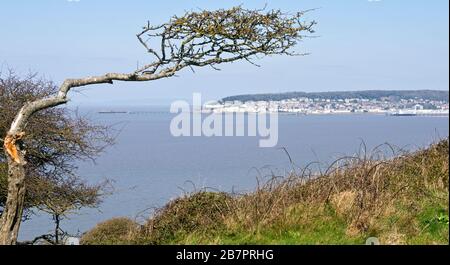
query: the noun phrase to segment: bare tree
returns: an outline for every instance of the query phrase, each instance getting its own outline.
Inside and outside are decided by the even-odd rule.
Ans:
[[[61,228],[61,221],[70,214],[74,214],[83,207],[87,207],[91,208],[96,207],[101,203],[101,198],[107,191],[106,186],[107,182],[97,185],[89,185],[82,181],[76,177],[70,177],[56,183],[50,180],[44,181],[40,181],[39,184],[44,192],[38,195],[40,204],[36,208],[51,215],[55,225],[54,234],[47,238],[52,238],[51,243],[56,245],[61,244],[62,236],[67,233]]]
[[[293,14],[287,14],[277,10],[266,11],[262,10],[248,10],[241,7],[235,7],[227,10],[188,12],[181,16],[174,16],[165,24],[153,26],[148,23],[137,36],[138,40],[152,57],[152,61],[139,69],[129,73],[108,73],[103,75],[76,79],[66,79],[62,84],[56,94],[48,97],[28,102],[18,112],[7,133],[4,142],[5,149],[8,159],[8,198],[1,218],[0,239],[0,244],[15,244],[19,229],[25,192],[25,150],[22,145],[22,140],[26,133],[26,125],[31,116],[40,111],[55,107],[68,102],[68,93],[73,88],[97,84],[111,84],[115,81],[150,81],[170,77],[185,68],[209,66],[216,69],[218,65],[246,59],[250,63],[262,56],[273,55],[299,55],[290,50],[306,35],[313,33],[314,22],[304,22],[304,11]]]
[[[25,183],[27,187],[23,204],[24,211],[22,220],[27,220],[31,218],[34,211],[40,209],[51,213],[53,218],[58,215],[57,219],[61,219],[67,211],[77,210],[81,207],[96,207],[103,192],[104,185],[86,185],[76,173],[76,166],[75,161],[82,160],[93,160],[104,148],[112,143],[113,139],[110,135],[114,130],[108,126],[94,125],[86,118],[78,115],[76,111],[71,111],[66,108],[59,107],[45,110],[35,114],[27,121],[27,134],[23,140],[27,150],[25,157],[27,163],[25,167],[26,175]],[[21,77],[10,70],[0,74],[0,135],[5,135],[16,114],[26,102],[36,100],[51,95],[58,91],[58,87],[51,82],[39,77],[34,73]],[[7,171],[8,170],[6,152],[0,144],[0,213],[3,212],[7,199],[8,186]],[[94,197],[99,199],[93,201]]]

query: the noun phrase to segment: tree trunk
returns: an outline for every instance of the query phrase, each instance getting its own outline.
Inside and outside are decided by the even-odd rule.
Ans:
[[[55,214],[54,216],[55,224],[55,245],[59,245],[59,241],[60,225],[60,218],[59,214]]]
[[[11,156],[11,153],[5,147],[5,152],[8,159],[8,188],[7,201],[0,219],[0,245],[12,245],[16,244],[20,225],[23,211],[23,207],[25,195],[25,164],[23,152],[20,149],[19,144],[15,141],[20,139],[15,139],[12,143],[16,156]],[[8,136],[5,140],[7,142]]]

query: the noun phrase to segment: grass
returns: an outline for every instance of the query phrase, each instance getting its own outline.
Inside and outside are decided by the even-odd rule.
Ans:
[[[215,237],[207,238],[202,238],[202,235],[192,235],[177,243],[184,244],[202,244],[206,243],[221,244],[268,244],[293,245],[316,244],[356,244],[365,242],[359,237],[346,237],[345,233],[346,229],[345,221],[340,218],[330,209],[322,209],[317,211],[315,216],[308,221],[302,222],[293,222],[290,224],[280,223],[276,223],[258,230],[249,231],[240,229],[226,230],[221,231],[215,234]],[[290,217],[293,220],[300,218],[303,211],[297,211]]]
[[[334,163],[324,172],[318,173],[308,167],[297,170],[282,178],[276,177],[258,186],[254,192],[247,194],[231,194],[202,191],[187,195],[170,202],[164,207],[160,209],[144,224],[127,225],[128,229],[120,229],[107,223],[99,225],[83,237],[83,244],[110,244],[116,242],[123,244],[311,244],[364,244],[367,237],[376,236],[382,244],[449,244],[448,202],[449,176],[448,160],[449,152],[449,143],[447,139],[413,153],[399,152],[388,146],[384,146],[397,154],[394,158],[386,158],[381,146],[370,152],[363,151],[356,156],[341,158]],[[121,240],[115,241],[109,238],[118,238],[117,231],[122,231]]]

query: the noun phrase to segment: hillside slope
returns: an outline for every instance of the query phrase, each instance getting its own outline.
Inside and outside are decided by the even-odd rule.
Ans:
[[[82,243],[87,244],[363,244],[368,237],[377,237],[382,244],[449,244],[449,238],[449,192],[449,140],[443,140],[425,149],[412,153],[397,154],[394,159],[384,159],[379,148],[368,154],[364,153],[356,157],[348,157],[337,161],[323,174],[315,174],[307,168],[295,172],[281,179],[275,178],[262,185],[252,194],[234,195],[202,191],[179,198],[170,202],[143,225],[138,224],[131,220],[124,218],[113,219],[100,224],[83,236]]]

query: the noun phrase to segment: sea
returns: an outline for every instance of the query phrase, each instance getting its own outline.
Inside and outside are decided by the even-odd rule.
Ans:
[[[143,222],[170,200],[198,190],[222,191],[236,193],[252,192],[258,184],[272,176],[284,176],[308,165],[318,172],[325,168],[337,159],[344,156],[369,154],[376,147],[384,152],[387,157],[393,155],[392,148],[395,152],[414,151],[449,136],[449,117],[417,116],[400,117],[370,114],[316,115],[294,115],[280,114],[278,118],[278,142],[276,146],[263,148],[259,145],[260,137],[246,136],[212,136],[189,136],[176,137],[172,135],[170,128],[171,121],[178,115],[169,112],[169,107],[125,107],[106,108],[90,107],[78,108],[79,112],[93,123],[112,126],[115,137],[115,144],[109,147],[94,161],[77,161],[77,173],[88,183],[94,184],[107,181],[109,193],[103,197],[99,207],[93,209],[85,208],[66,217],[61,223],[62,229],[72,235],[78,236],[92,228],[98,223],[114,217],[128,217]],[[52,218],[49,214],[36,212],[30,219],[22,223],[19,240],[28,240],[43,234],[51,233],[55,227]]]

